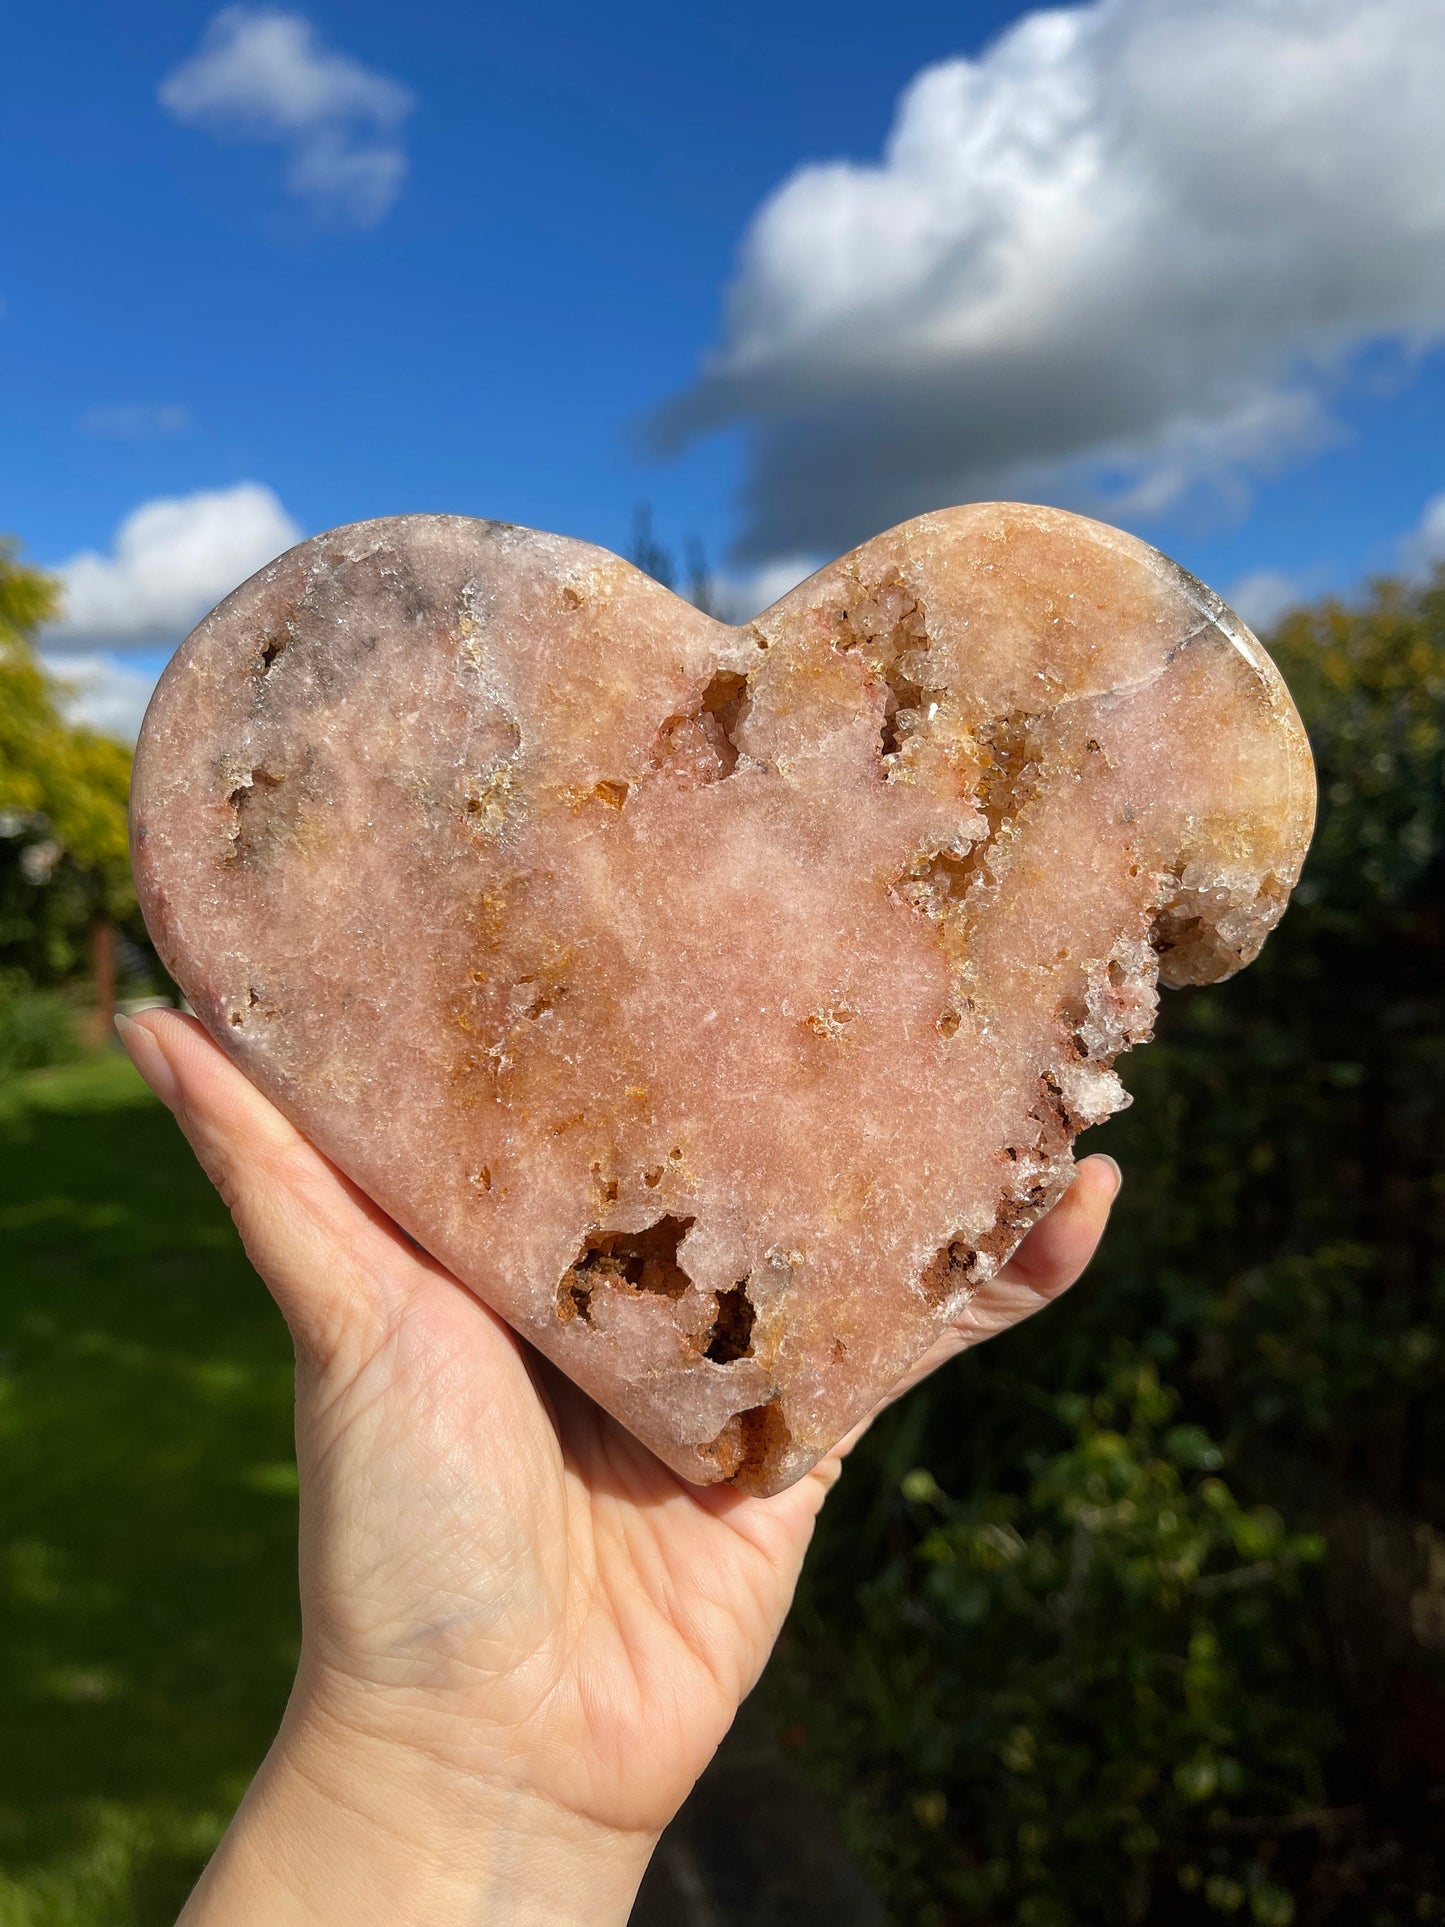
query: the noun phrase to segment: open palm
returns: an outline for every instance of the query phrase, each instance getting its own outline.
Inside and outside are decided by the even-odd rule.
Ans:
[[[682,1801],[762,1669],[786,1614],[815,1519],[850,1441],[792,1489],[766,1500],[685,1484],[535,1353],[382,1214],[260,1096],[192,1020],[152,1012],[126,1032],[136,1064],[173,1107],[296,1338],[303,1655],[296,1702],[346,1732],[419,1756],[506,1802],[649,1845]],[[908,1381],[1025,1316],[1076,1278],[1097,1244],[1117,1182],[1110,1160],[1089,1159],[1069,1195]]]

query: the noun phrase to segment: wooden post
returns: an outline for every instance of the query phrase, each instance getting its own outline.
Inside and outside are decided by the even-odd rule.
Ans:
[[[92,932],[92,958],[96,1040],[101,1044],[108,1042],[113,1034],[115,1013],[115,927],[109,919],[102,917],[94,924]]]

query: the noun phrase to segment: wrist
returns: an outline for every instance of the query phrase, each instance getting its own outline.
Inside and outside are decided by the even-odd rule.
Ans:
[[[270,1927],[449,1927],[451,1922],[497,1926],[624,1927],[657,1836],[623,1832],[558,1807],[525,1786],[484,1783],[405,1744],[353,1728],[315,1705],[293,1707],[222,1843],[181,1917],[181,1927],[229,1927],[264,1919]]]

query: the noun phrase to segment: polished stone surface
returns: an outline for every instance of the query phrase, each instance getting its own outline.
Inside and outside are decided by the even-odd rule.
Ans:
[[[723,627],[613,555],[576,541],[464,518],[419,515],[360,524],[311,539],[250,580],[198,627],[162,678],[138,747],[133,813],[137,879],[159,951],[214,1036],[289,1116],[398,1221],[686,1478],[773,1492],[805,1473],[958,1314],[1070,1180],[1073,1136],[1128,1102],[1111,1060],[1150,1035],[1157,985],[1215,981],[1249,961],[1282,911],[1307,847],[1315,795],[1309,749],[1289,696],[1260,644],[1207,589],[1130,536],[1054,510],[985,504],[917,518],[830,565],[745,628]]]

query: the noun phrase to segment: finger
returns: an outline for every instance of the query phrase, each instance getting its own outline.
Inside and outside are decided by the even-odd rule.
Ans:
[[[1098,1247],[1122,1183],[1122,1170],[1111,1156],[1096,1154],[1081,1162],[1072,1186],[1058,1204],[1030,1229],[995,1283],[1020,1281],[1043,1303],[1061,1294],[1083,1273]],[[990,1288],[985,1286],[972,1303],[976,1304]]]
[[[1082,1275],[1098,1246],[1123,1177],[1114,1158],[1096,1154],[1081,1162],[1069,1191],[1028,1233],[1009,1262],[994,1280],[979,1288],[947,1331],[919,1358],[861,1424],[842,1442],[841,1451],[849,1451],[878,1414],[960,1353],[1016,1325],[1059,1296]]]
[[[299,1346],[320,1359],[374,1350],[392,1321],[422,1260],[393,1224],[301,1135],[224,1054],[196,1020],[172,1011],[150,1011],[117,1023],[122,1042],[140,1074],[172,1112],[233,1216],[249,1257],[274,1296]]]

